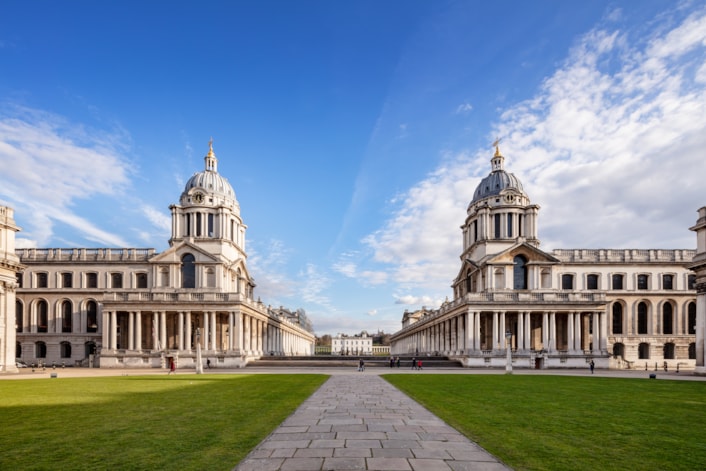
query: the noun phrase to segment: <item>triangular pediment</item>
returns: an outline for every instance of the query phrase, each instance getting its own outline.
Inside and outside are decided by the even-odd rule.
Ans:
[[[180,263],[183,256],[188,253],[192,254],[195,258],[197,263],[222,263],[223,261],[218,257],[204,250],[198,246],[187,241],[181,241],[164,251],[156,255],[150,259],[150,263]]]
[[[542,264],[551,265],[560,263],[560,260],[550,254],[539,249],[528,243],[517,243],[500,252],[488,255],[479,260],[464,259],[461,267],[457,275],[456,280],[464,278],[469,270],[473,271],[480,270],[487,265],[504,264],[512,264],[516,255],[524,255],[528,260],[528,264]]]

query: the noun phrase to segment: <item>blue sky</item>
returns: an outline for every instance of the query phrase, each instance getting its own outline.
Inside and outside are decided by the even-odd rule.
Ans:
[[[541,206],[538,229],[543,248],[695,248],[694,225],[698,208],[706,204],[706,8],[701,1],[427,1],[31,2],[8,0],[0,5],[0,202],[16,209],[19,247],[152,247],[164,251],[170,234],[168,205],[176,202],[188,177],[201,169],[211,136],[221,172],[234,187],[247,228],[248,264],[263,302],[307,311],[318,334],[399,329],[403,310],[438,306],[451,292],[450,286],[460,266],[461,226],[475,186],[488,173],[493,141],[499,135],[507,169],[519,177],[533,202]]]

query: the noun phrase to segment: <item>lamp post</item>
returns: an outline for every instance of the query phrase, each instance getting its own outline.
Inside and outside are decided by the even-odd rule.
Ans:
[[[507,363],[506,364],[506,374],[512,374],[512,365],[511,348],[512,332],[508,329],[505,334],[506,340]]]

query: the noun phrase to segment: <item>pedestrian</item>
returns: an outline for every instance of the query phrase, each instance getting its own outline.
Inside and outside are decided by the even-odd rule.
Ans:
[[[416,369],[416,357],[413,357],[412,360],[411,366],[412,365],[411,369]]]
[[[422,360],[420,359],[417,364],[418,370],[422,370]]]
[[[175,373],[175,363],[173,359],[170,359],[170,368],[168,374],[169,375],[173,373]]]
[[[211,364],[210,359],[207,359],[207,369],[210,369],[211,368]]]
[[[400,368],[401,362],[399,355],[396,359],[396,364],[397,368]]]
[[[364,360],[361,358],[359,361],[359,366],[358,370],[359,372],[363,372],[364,370]]]
[[[393,368],[394,364],[394,357],[390,357],[389,364],[390,368]]]
[[[594,374],[594,371],[595,365],[593,360],[591,360],[590,363],[590,368],[591,374]]]

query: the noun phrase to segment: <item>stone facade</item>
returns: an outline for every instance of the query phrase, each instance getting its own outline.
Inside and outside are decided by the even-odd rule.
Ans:
[[[706,364],[705,360],[706,352],[706,206],[698,210],[698,219],[696,225],[689,229],[696,232],[697,240],[697,250],[690,268],[696,273],[697,309],[695,332],[695,346],[696,366],[695,373],[701,375],[706,375]]]
[[[373,338],[364,333],[359,335],[354,335],[350,336],[340,333],[331,339],[331,353],[335,355],[373,355]]]
[[[269,353],[284,355],[313,355],[314,335],[280,309],[272,309],[254,298],[255,284],[246,266],[245,235],[246,227],[240,216],[240,208],[231,185],[217,172],[217,160],[212,147],[204,158],[206,168],[190,177],[177,204],[171,205],[172,231],[168,249],[158,254],[154,249],[81,248],[23,249],[15,251],[25,268],[17,279],[20,284],[12,304],[17,320],[16,345],[17,356],[29,363],[99,366],[103,368],[141,367],[168,367],[173,361],[178,368],[197,368],[197,348],[212,367],[242,367],[250,360]]]
[[[508,345],[514,366],[528,368],[584,368],[592,361],[601,368],[694,369],[696,354],[696,278],[690,268],[696,252],[692,250],[581,249],[542,251],[537,233],[539,206],[531,203],[518,178],[504,170],[504,157],[497,147],[491,162],[491,173],[481,181],[468,208],[463,227],[463,248],[460,271],[453,283],[453,301],[447,301],[438,309],[403,313],[402,329],[392,336],[392,354],[442,353],[457,358],[470,367],[505,367]]]
[[[17,283],[17,273],[23,269],[15,252],[15,234],[19,229],[14,220],[14,213],[12,209],[4,206],[0,206],[0,372],[17,372],[15,353],[16,337],[16,328],[12,321],[15,308]]]

